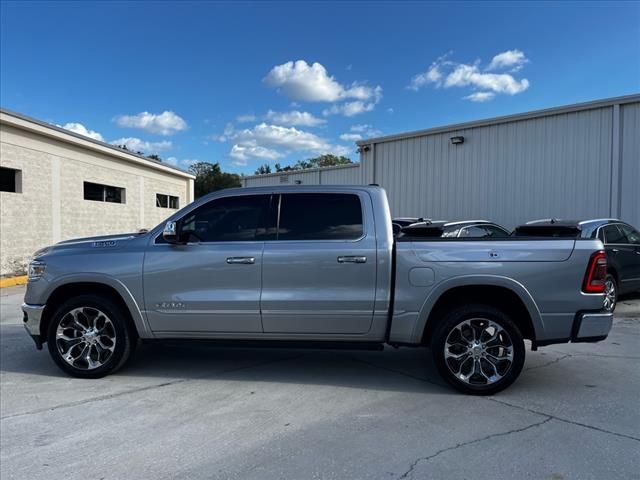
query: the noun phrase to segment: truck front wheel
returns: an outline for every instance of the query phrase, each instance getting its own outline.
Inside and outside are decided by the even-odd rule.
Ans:
[[[479,395],[488,395],[496,393],[511,385],[519,375],[524,365],[525,351],[523,337],[517,326],[507,314],[491,306],[478,304],[457,307],[449,311],[443,318],[432,339],[431,346],[435,363],[441,376],[455,388],[465,393]]]
[[[129,326],[127,313],[116,303],[107,298],[96,295],[80,295],[66,301],[55,311],[49,324],[47,335],[48,349],[54,361],[65,372],[76,377],[89,378],[99,378],[114,372],[124,365],[131,354],[134,347],[133,336]]]

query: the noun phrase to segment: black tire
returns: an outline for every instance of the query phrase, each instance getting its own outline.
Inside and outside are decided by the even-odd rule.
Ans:
[[[603,309],[608,312],[614,312],[617,304],[618,294],[619,294],[618,285],[615,277],[611,274],[607,274],[605,278],[605,297],[603,300]],[[607,293],[610,284],[613,288],[612,297]]]
[[[525,349],[523,337],[518,327],[506,313],[494,307],[480,304],[473,304],[453,308],[444,315],[432,338],[431,347],[434,362],[442,378],[455,388],[463,393],[475,395],[492,395],[506,388],[516,380],[523,368],[525,357]],[[456,329],[460,324],[471,319],[479,337],[486,339],[479,329],[484,325],[488,327],[484,334],[499,330],[489,324],[492,322],[503,330],[499,335],[499,341],[482,343],[490,350],[485,351],[482,347],[476,352],[470,345],[476,345],[469,339],[473,331],[472,327],[464,329],[467,336],[462,336],[462,329]],[[466,342],[460,351],[459,343],[447,348],[449,353],[463,353],[465,361],[445,357],[445,345],[451,333],[453,340],[459,334],[460,342]],[[503,359],[495,363],[488,362],[488,358],[481,353],[502,356],[511,352],[512,358],[509,365],[509,359]],[[493,373],[494,380],[486,379],[485,370],[477,374],[475,354],[478,354],[478,365]],[[467,381],[457,377],[453,370],[457,368],[461,376],[472,375]],[[511,345],[510,349],[500,349],[496,344]],[[472,338],[476,338],[475,332]]]
[[[50,355],[58,366],[65,372],[75,377],[84,378],[100,378],[115,372],[123,366],[130,357],[135,347],[135,333],[131,326],[130,316],[120,305],[108,298],[91,294],[86,294],[71,298],[58,307],[52,317],[47,330],[47,342]],[[113,336],[112,352],[101,349],[103,361],[102,365],[92,368],[84,368],[78,363],[73,365],[64,359],[62,350],[68,345],[62,340],[58,342],[57,335],[58,328],[64,319],[63,327],[70,322],[69,313],[80,308],[86,308],[87,312],[101,311],[110,322],[109,331],[109,336]],[[76,354],[82,346],[68,348],[67,353],[73,349]],[[97,347],[93,347],[93,356],[95,359],[98,352]],[[104,329],[105,320],[96,320],[101,323]],[[102,341],[106,343],[108,339],[103,337]],[[72,344],[76,345],[75,338]],[[95,361],[100,362],[100,357]],[[91,353],[91,347],[87,347]]]

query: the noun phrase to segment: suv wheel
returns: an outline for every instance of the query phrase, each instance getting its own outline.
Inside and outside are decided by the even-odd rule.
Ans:
[[[99,378],[114,372],[124,365],[131,354],[134,347],[132,339],[133,335],[129,328],[128,315],[119,305],[108,299],[97,295],[82,295],[67,300],[55,312],[48,327],[47,336],[48,349],[53,359],[62,370],[73,376],[85,378]]]
[[[617,283],[615,279],[611,274],[607,274],[605,280],[605,294],[603,302],[603,307],[605,311],[610,312],[614,312],[617,302],[617,296],[618,294]]]
[[[465,393],[479,395],[488,395],[496,393],[511,385],[518,377],[524,365],[525,353],[523,337],[519,329],[507,314],[493,307],[484,305],[470,305],[455,308],[448,312],[434,335],[431,345],[435,363],[441,376],[455,388]]]

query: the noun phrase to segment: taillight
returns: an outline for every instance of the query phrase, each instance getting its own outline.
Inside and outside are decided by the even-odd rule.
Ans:
[[[605,280],[607,273],[607,262],[606,253],[603,251],[597,251],[591,255],[585,276],[582,289],[583,293],[604,293],[605,289]]]

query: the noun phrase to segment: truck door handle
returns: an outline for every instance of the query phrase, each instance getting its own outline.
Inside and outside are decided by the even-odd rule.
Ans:
[[[612,251],[614,253],[618,253],[619,251],[619,249],[615,248],[613,248]]]
[[[227,257],[226,259],[226,263],[229,264],[255,264],[255,257]]]
[[[337,258],[337,262],[340,263],[366,263],[368,257],[364,256],[338,256]]]

